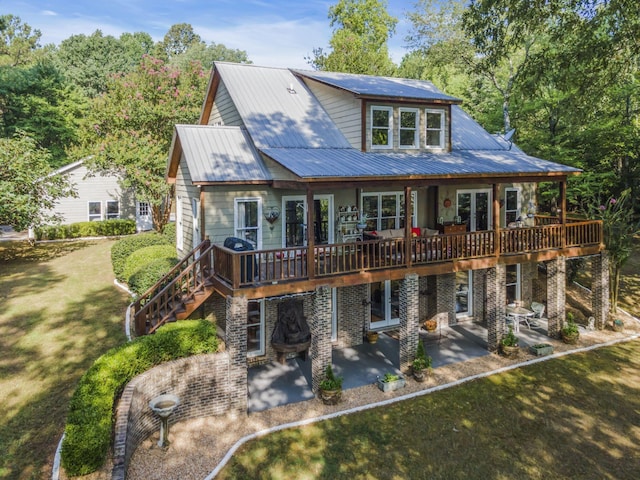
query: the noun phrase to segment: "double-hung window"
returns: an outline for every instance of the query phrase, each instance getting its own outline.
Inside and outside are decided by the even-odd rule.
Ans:
[[[426,148],[445,148],[445,112],[441,109],[427,109],[425,112],[426,118],[425,122],[426,126]]]
[[[250,198],[235,198],[235,233],[236,237],[246,240],[253,244],[255,249],[260,249],[261,247],[261,200],[259,197],[254,197]]]
[[[371,106],[371,144],[373,149],[393,148],[393,107],[375,106]]]
[[[514,188],[506,188],[505,191],[505,224],[507,225],[518,220],[520,209],[520,201],[519,190]]]
[[[404,227],[404,193],[400,192],[382,192],[378,193],[362,193],[362,213],[367,216],[367,230],[375,230],[396,229]],[[411,219],[411,226],[415,225],[416,213],[415,209],[416,201],[416,191],[412,192],[412,205],[414,206]]]
[[[419,148],[419,109],[401,108],[399,110],[399,144],[400,148]]]
[[[98,221],[102,220],[102,206],[100,201],[90,201],[88,204],[88,221]]]
[[[116,219],[120,218],[119,202],[116,200],[111,200],[106,202],[106,218],[109,219]]]
[[[251,357],[254,356],[264,355],[265,346],[264,335],[265,329],[264,300],[251,300],[248,302],[247,321],[247,356]]]

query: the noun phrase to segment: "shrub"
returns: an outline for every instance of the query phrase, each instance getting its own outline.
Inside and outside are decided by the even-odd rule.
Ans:
[[[36,240],[49,240],[68,239],[84,237],[131,235],[136,232],[135,220],[117,219],[112,219],[103,221],[93,221],[79,222],[67,225],[51,225],[38,228],[34,231]]]
[[[169,245],[167,237],[153,232],[150,233],[146,233],[134,235],[119,240],[112,246],[111,253],[111,258],[113,270],[116,277],[119,281],[125,281],[126,277],[122,276],[126,260],[132,253],[142,248],[153,245]]]
[[[177,264],[178,259],[177,259],[175,246],[166,244],[162,244],[160,245],[154,245],[142,248],[135,251],[128,256],[125,262],[122,274],[123,278],[129,283],[132,276],[145,266],[159,259],[175,259]]]
[[[77,476],[89,474],[97,470],[104,464],[110,447],[114,406],[127,383],[136,376],[158,364],[175,359],[203,353],[212,353],[217,351],[218,345],[215,326],[211,322],[204,320],[190,320],[166,325],[160,328],[155,334],[139,338],[132,342],[110,350],[99,358],[81,379],[72,397],[62,447],[62,464],[69,476]]]
[[[166,237],[169,243],[176,245],[176,224],[175,222],[171,222],[167,224],[166,224],[163,230],[163,231],[162,235]]]
[[[173,251],[174,256],[169,258],[158,258],[142,266],[131,275],[128,280],[128,285],[131,290],[138,295],[142,295],[172,269],[178,262],[178,260],[175,256],[175,250]],[[157,248],[155,247],[146,247],[149,248]]]

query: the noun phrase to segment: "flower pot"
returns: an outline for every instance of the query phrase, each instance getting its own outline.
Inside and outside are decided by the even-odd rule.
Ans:
[[[424,322],[424,326],[427,331],[432,332],[436,330],[438,325],[437,320],[427,320]]]
[[[396,391],[395,390],[402,388],[406,385],[406,381],[402,376],[398,379],[393,381],[385,381],[381,378],[377,379],[378,388],[384,392]]]
[[[617,332],[622,332],[624,329],[624,323],[620,320],[614,320],[612,323],[612,329]]]
[[[530,352],[537,356],[542,356],[547,355],[553,353],[554,349],[554,348],[551,344],[547,344],[545,343],[543,344],[539,344],[533,345],[529,347]]]
[[[503,356],[507,358],[517,358],[519,354],[519,346],[509,346],[502,344],[500,344],[500,351]]]
[[[370,331],[371,332],[367,332],[367,339],[369,343],[374,344],[377,342],[379,336],[378,332]]]
[[[427,376],[426,371],[426,369],[422,369],[418,370],[414,369],[413,372],[413,376],[416,381],[421,383],[425,381]]]
[[[579,332],[570,334],[563,332],[561,332],[561,336],[562,340],[565,344],[569,344],[573,345],[577,343],[579,338]]]
[[[320,389],[320,397],[322,401],[325,405],[335,405],[339,403],[341,399],[342,389],[328,390]]]

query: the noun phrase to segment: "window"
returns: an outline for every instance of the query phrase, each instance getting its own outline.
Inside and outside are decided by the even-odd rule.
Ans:
[[[400,108],[399,113],[399,140],[400,148],[419,148],[419,129],[418,125],[419,121],[419,111],[416,109],[410,109]]]
[[[392,148],[393,146],[392,130],[393,120],[393,107],[386,107],[372,106],[371,111],[371,138],[372,148]]]
[[[443,110],[431,109],[426,109],[426,148],[444,148],[445,144],[444,132],[445,118],[445,114]]]
[[[89,202],[88,205],[88,217],[89,221],[98,221],[102,220],[102,215],[101,202],[97,202],[93,201],[95,202]]]
[[[118,201],[107,201],[106,204],[106,218],[109,219],[116,219],[120,218],[119,203]]]
[[[257,249],[261,249],[261,224],[260,220],[261,216],[261,198],[237,198],[235,201],[235,236],[250,242]]]
[[[518,189],[511,188],[507,188],[505,191],[505,224],[507,225],[518,220],[520,209],[520,197]]]
[[[506,296],[507,304],[512,304],[519,300],[520,300],[520,264],[514,265],[506,265]]]
[[[138,202],[138,215],[141,217],[145,217],[150,215],[150,206],[148,202]]]
[[[264,355],[264,300],[252,300],[248,302],[247,321],[247,356],[253,356]]]
[[[404,228],[404,193],[398,192],[385,192],[381,193],[362,193],[362,213],[367,216],[367,225],[366,230],[379,230]],[[416,210],[416,192],[412,192],[412,198],[413,208],[411,225],[415,226]]]

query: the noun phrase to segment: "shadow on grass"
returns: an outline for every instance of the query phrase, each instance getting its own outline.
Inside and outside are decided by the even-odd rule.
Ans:
[[[53,270],[47,262],[23,263],[25,275],[21,282],[21,293],[32,281],[35,286],[40,279],[34,278],[45,274],[43,289],[29,292],[22,305],[14,301],[14,313],[0,313],[0,398],[3,404],[3,413],[0,417],[0,479],[38,479],[50,477],[53,456],[64,427],[69,401],[79,379],[99,356],[111,348],[124,342],[123,321],[128,297],[111,285],[112,277],[106,272],[110,244],[95,246],[87,242],[84,251],[68,257],[73,266],[85,261],[87,265],[71,269],[63,276],[54,274],[61,268],[59,263]],[[71,281],[65,277],[82,276]],[[0,281],[0,288],[4,288],[6,282]],[[60,251],[54,247],[54,257]],[[77,291],[63,291],[66,287]],[[76,252],[75,246],[68,254]],[[40,297],[49,299],[43,303]]]
[[[494,376],[420,398],[302,428],[279,432],[246,444],[217,478],[248,478],[381,479],[404,478],[412,479],[527,478],[640,479],[640,463],[637,445],[640,440],[640,421],[637,413],[640,408],[640,341],[549,361]]]

